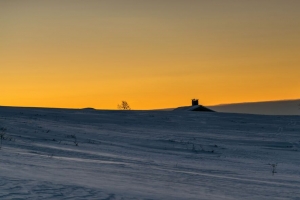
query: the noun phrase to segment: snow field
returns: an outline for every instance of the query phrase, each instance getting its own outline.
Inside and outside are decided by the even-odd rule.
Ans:
[[[120,111],[51,109],[0,107],[0,127],[5,128],[0,154],[0,199],[137,199],[300,199],[300,116],[272,116],[237,114],[188,112],[140,111]],[[274,170],[278,173],[272,173],[273,169],[272,164],[278,164]]]

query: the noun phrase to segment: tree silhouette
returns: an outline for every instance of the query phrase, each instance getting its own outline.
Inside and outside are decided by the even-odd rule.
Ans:
[[[123,110],[131,110],[130,106],[129,105],[126,101],[122,101],[122,103],[120,104],[118,104],[118,109]]]

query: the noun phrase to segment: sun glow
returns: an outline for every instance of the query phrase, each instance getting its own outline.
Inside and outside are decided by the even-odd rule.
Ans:
[[[21,106],[66,107],[72,108],[91,107],[106,109],[116,109],[119,102],[126,99],[133,109],[144,109],[174,107],[189,104],[191,98],[199,98],[201,104],[210,105],[222,103],[299,98],[300,75],[300,37],[300,24],[299,1],[226,1],[169,1],[87,1],[58,1],[54,0],[36,1],[0,1],[0,60],[1,76],[0,83],[2,92],[0,105]]]

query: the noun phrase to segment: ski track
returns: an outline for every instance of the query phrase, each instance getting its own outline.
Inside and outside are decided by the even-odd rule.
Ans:
[[[64,109],[48,109],[0,107],[0,127],[6,128],[5,138],[2,142],[0,153],[0,199],[104,199],[108,200],[123,199],[289,199],[300,200],[300,161],[299,157],[300,145],[300,116],[274,116],[216,113],[147,111],[108,111]],[[271,164],[277,164],[276,173],[273,174]]]

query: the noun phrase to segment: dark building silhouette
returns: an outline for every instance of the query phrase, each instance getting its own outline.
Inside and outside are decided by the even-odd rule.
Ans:
[[[199,103],[198,99],[192,99],[192,104],[191,106],[187,106],[179,107],[173,110],[176,111],[194,111],[209,112],[216,112],[212,110],[201,105],[199,105]]]
[[[192,106],[194,106],[199,105],[198,100],[199,99],[192,99]]]

